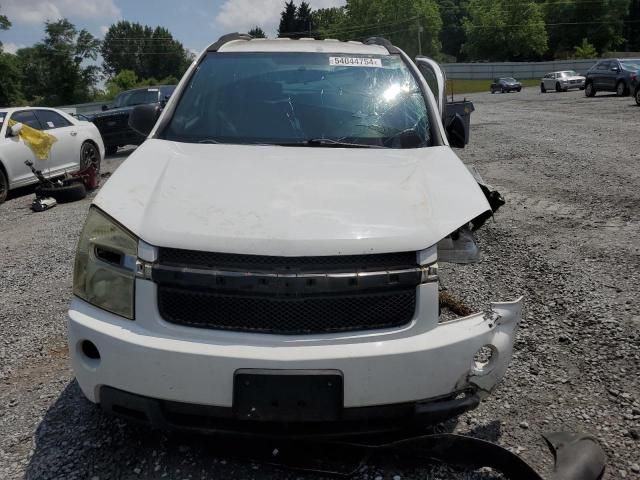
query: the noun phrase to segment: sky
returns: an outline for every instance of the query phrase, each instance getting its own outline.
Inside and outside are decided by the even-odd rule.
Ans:
[[[261,26],[270,37],[274,37],[285,0],[0,0],[0,13],[7,16],[13,25],[11,29],[0,33],[0,40],[4,46],[4,50],[13,53],[16,49],[31,45],[43,38],[43,22],[67,17],[79,29],[84,28],[101,39],[109,26],[119,20],[128,20],[152,26],[164,26],[188,49],[199,52],[225,33],[240,31],[245,32],[256,25]],[[344,5],[345,0],[308,0],[313,9]]]

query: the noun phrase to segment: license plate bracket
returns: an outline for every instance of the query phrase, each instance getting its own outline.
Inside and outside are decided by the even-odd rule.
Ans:
[[[242,369],[235,372],[234,381],[233,411],[236,418],[250,421],[317,422],[338,420],[343,406],[343,374],[335,370],[278,370]]]

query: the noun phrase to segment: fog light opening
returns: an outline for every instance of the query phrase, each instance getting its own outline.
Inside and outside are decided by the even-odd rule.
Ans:
[[[473,360],[473,364],[472,371],[477,375],[481,375],[489,373],[493,369],[498,353],[495,347],[487,344],[480,348],[475,354]]]
[[[94,343],[88,340],[84,340],[81,344],[81,348],[82,352],[88,359],[97,361],[100,360],[100,354],[98,349]]]

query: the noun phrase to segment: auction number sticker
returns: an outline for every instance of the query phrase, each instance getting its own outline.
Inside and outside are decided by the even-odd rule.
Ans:
[[[345,66],[368,67],[382,67],[382,63],[380,58],[353,57],[329,57],[329,64],[332,66]]]

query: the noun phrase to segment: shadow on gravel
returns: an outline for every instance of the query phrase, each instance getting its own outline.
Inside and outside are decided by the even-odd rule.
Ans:
[[[77,384],[75,381],[69,383],[53,405],[49,409],[36,430],[34,450],[25,474],[26,480],[67,479],[87,479],[194,478],[251,478],[256,479],[279,478],[351,478],[382,473],[396,472],[411,477],[411,471],[421,479],[444,474],[444,478],[457,478],[490,480],[498,477],[490,473],[462,473],[461,477],[449,475],[459,471],[424,459],[416,460],[398,458],[390,453],[364,457],[338,445],[272,440],[262,440],[161,432],[147,427],[135,425],[107,415],[84,398]],[[496,422],[469,433],[474,436],[494,440],[500,436],[500,423]],[[455,422],[448,422],[443,429],[450,430],[455,426]]]

